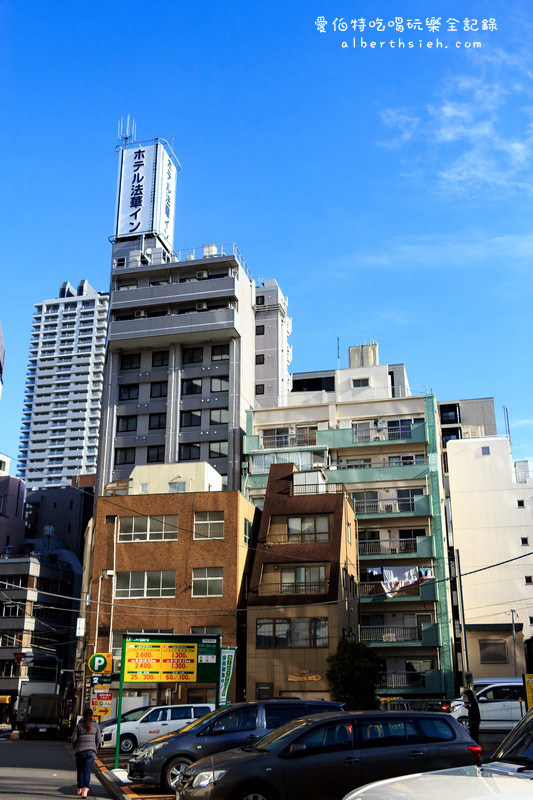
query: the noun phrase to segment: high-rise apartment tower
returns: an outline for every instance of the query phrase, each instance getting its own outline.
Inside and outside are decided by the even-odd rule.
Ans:
[[[95,473],[98,444],[98,435],[107,325],[108,296],[93,289],[86,280],[81,280],[76,290],[68,281],[62,284],[58,297],[36,304],[33,319],[20,442],[18,473],[26,482],[28,489],[70,484],[71,477],[78,473]]]

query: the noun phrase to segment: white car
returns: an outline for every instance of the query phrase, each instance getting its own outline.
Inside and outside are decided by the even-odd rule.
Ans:
[[[469,766],[431,772],[413,774],[372,783],[350,792],[343,800],[496,800],[522,800],[533,797],[533,708],[506,738],[490,763],[479,766]]]
[[[192,722],[202,717],[215,709],[214,704],[197,704],[156,706],[138,709],[127,714],[127,719],[122,721],[120,735],[120,753],[130,754],[138,747],[158,736],[175,732]],[[117,724],[114,723],[102,726],[102,738],[101,747],[116,747]]]
[[[490,684],[486,684],[481,688],[475,683],[474,688],[478,702],[481,720],[480,725],[480,731],[511,731],[525,713],[526,709],[524,698],[525,693],[522,681],[510,679],[505,682],[500,680]],[[468,725],[468,711],[460,697],[451,702],[450,712],[460,723]]]

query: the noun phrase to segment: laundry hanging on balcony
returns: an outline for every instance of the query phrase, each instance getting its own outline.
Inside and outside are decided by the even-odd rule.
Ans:
[[[424,566],[425,567],[419,567],[419,582],[420,584],[429,579],[434,579],[435,578],[433,567],[429,566],[428,567]]]
[[[393,597],[406,587],[418,584],[419,580],[419,570],[418,566],[401,567],[403,566],[393,567],[383,566],[383,577],[382,586],[387,597]]]

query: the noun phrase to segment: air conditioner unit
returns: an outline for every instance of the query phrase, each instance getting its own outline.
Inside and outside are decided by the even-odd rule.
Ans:
[[[185,260],[190,261],[196,260],[195,259],[195,255],[193,254],[188,254]]]
[[[196,277],[198,280],[207,279],[209,276],[209,272],[206,270],[200,270],[196,272]]]
[[[206,311],[208,308],[208,303],[205,301],[200,301],[196,303],[196,310],[199,311]]]
[[[204,258],[207,258],[212,257],[217,255],[217,245],[215,244],[207,244],[203,246],[203,254]]]
[[[383,641],[386,642],[395,642],[396,640],[396,634],[394,633],[384,633],[383,636]]]
[[[138,309],[134,311],[134,317],[137,318],[145,318],[146,316],[146,311],[142,309]]]
[[[386,423],[382,420],[377,420],[377,426],[378,430],[382,430],[386,427]]]

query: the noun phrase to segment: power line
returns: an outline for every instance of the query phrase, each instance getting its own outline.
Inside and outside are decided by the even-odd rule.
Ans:
[[[180,612],[208,614],[215,613],[210,609],[199,610],[197,609],[176,609],[176,607],[169,607],[141,606],[124,603],[116,598],[114,601],[99,601],[101,605],[107,605],[111,606],[119,603],[119,608],[130,608],[138,610],[165,611],[176,613]],[[519,556],[497,562],[463,573],[463,577],[473,574],[491,569],[511,563],[528,556],[533,556],[533,550]],[[60,594],[38,589],[39,593],[62,599],[72,600],[79,603],[86,602],[81,598]],[[431,579],[433,585],[449,582],[453,578],[447,577],[439,580]],[[322,601],[317,603],[313,602],[312,605],[324,605],[335,604],[339,601],[336,600],[332,601]],[[5,588],[21,589],[15,584],[9,584],[6,580],[3,584]],[[281,604],[278,606],[270,606],[283,608],[294,607],[301,607],[301,604],[288,605],[286,604]],[[240,610],[245,609],[220,609],[229,613],[235,613]],[[372,595],[372,597],[388,597],[387,592]],[[62,610],[72,612],[72,609],[59,608]],[[358,598],[347,598],[349,600]],[[15,602],[9,598],[10,602]],[[46,607],[55,608],[47,605]],[[362,599],[360,595],[358,599]]]

